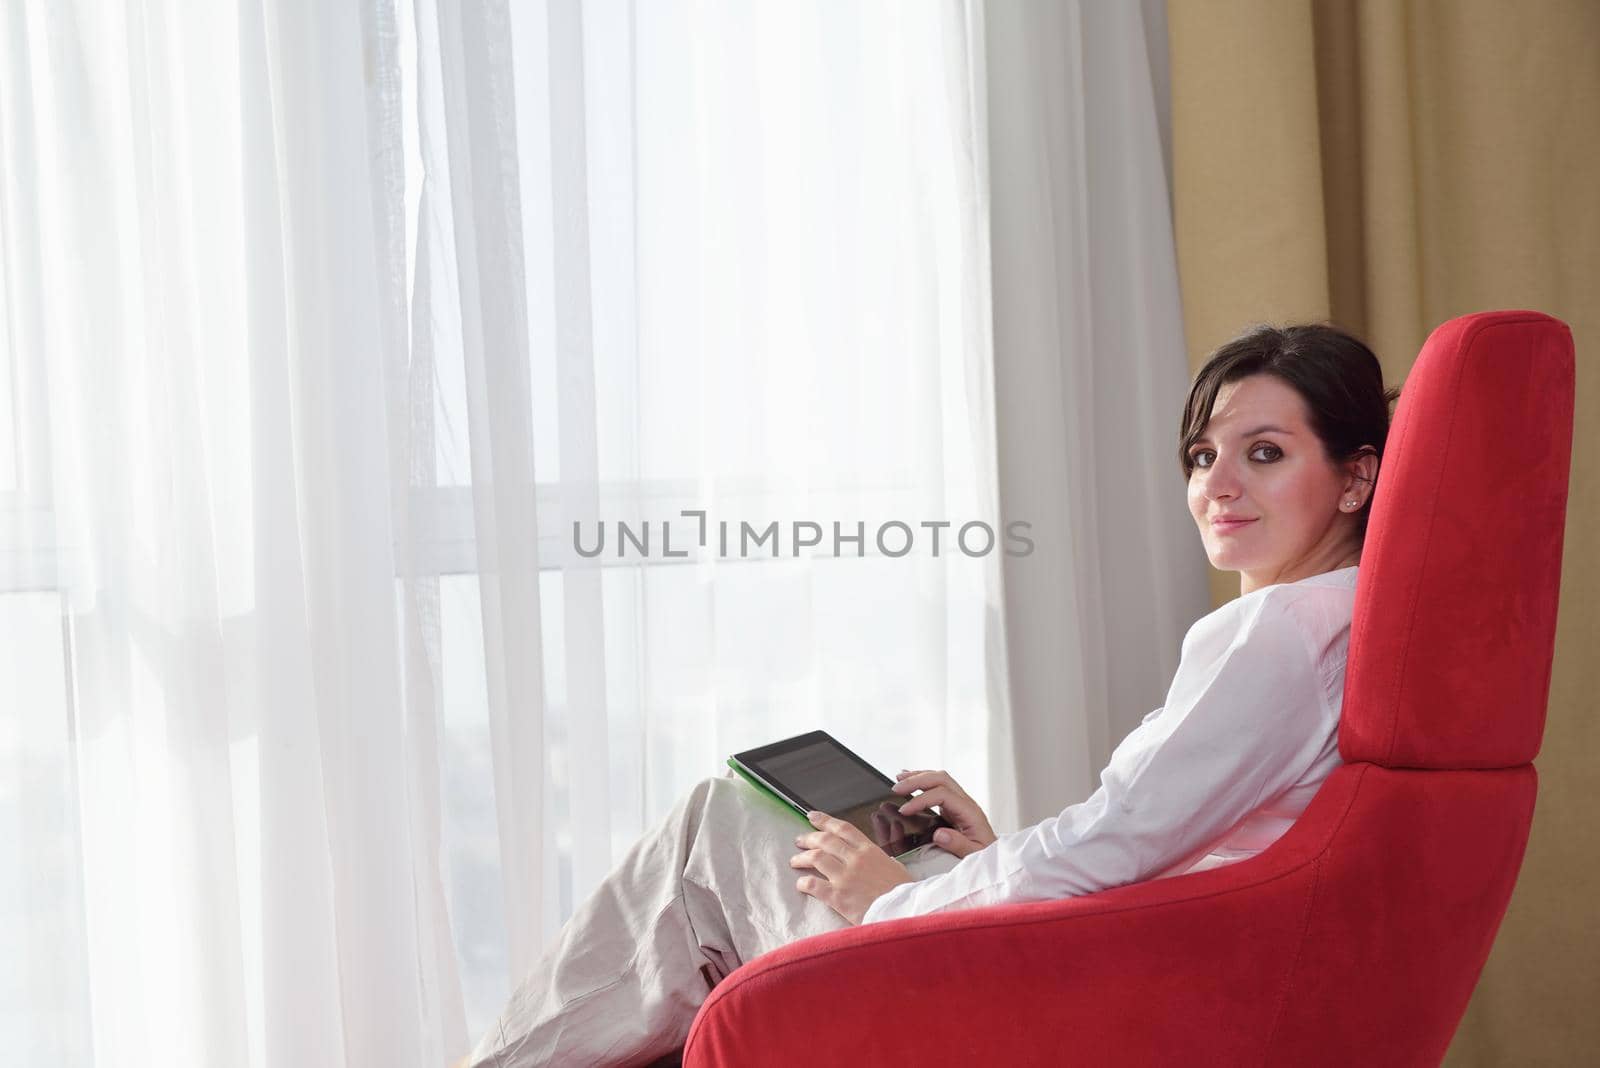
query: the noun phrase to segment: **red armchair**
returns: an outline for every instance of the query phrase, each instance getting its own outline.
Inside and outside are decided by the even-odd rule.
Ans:
[[[1341,766],[1286,835],[1259,856],[1235,865],[1059,901],[987,908],[890,922],[804,939],[740,967],[712,992],[693,1024],[683,1057],[688,1068],[761,1065],[1420,1065],[1440,1062],[1487,957],[1519,870],[1530,826],[1553,651],[1570,455],[1574,371],[1571,334],[1562,322],[1537,313],[1507,310],[1448,321],[1431,334],[1405,384],[1380,477],[1358,585],[1340,733]]]

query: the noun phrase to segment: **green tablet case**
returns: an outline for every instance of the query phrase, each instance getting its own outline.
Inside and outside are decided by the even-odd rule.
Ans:
[[[749,784],[756,788],[759,793],[805,825],[809,827],[810,823],[806,816],[739,765],[733,758],[729,757],[727,761],[728,766]]]

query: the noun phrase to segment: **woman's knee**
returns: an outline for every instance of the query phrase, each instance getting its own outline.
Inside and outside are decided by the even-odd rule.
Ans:
[[[737,797],[728,788],[729,782],[724,776],[712,775],[696,781],[685,794],[680,797],[676,813],[678,822],[688,825],[692,835],[701,824],[708,822],[721,823],[723,818],[715,813],[737,804]]]

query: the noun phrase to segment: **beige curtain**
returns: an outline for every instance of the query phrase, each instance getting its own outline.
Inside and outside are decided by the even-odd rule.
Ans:
[[[1562,1065],[1585,1062],[1600,1042],[1600,844],[1593,813],[1600,808],[1600,722],[1593,697],[1600,684],[1600,566],[1591,547],[1600,544],[1600,197],[1600,7],[1591,0],[1370,0],[1233,0],[1227,3],[1170,0],[1176,234],[1190,360],[1196,367],[1207,351],[1249,322],[1329,318],[1364,335],[1380,355],[1392,384],[1400,383],[1428,332],[1446,319],[1474,311],[1523,307],[1552,313],[1571,324],[1578,349],[1577,410],[1559,632],[1549,715],[1538,767],[1542,784],[1527,857],[1499,938],[1448,1057],[1447,1065]],[[1515,506],[1516,487],[1485,485],[1484,507]],[[1213,574],[1217,600],[1236,594],[1236,583]]]

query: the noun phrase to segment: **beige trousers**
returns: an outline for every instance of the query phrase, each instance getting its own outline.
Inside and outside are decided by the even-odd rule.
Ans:
[[[743,962],[800,938],[849,926],[848,922],[825,905],[794,888],[800,871],[789,866],[796,836],[809,826],[796,814],[730,773],[700,781],[666,818],[645,834],[567,922],[556,942],[515,991],[503,1013],[470,1054],[470,1065],[509,1068],[540,1066],[646,1065],[680,1050],[696,1011],[712,987]],[[937,847],[929,847],[906,865],[918,879],[953,867],[959,858]]]

